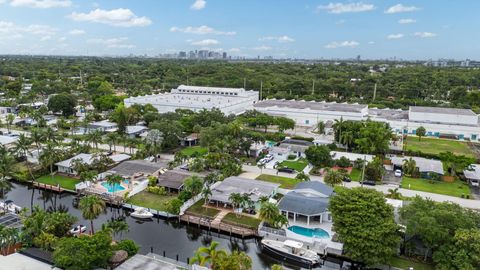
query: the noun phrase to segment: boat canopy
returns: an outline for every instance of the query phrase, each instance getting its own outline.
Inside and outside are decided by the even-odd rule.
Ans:
[[[284,243],[284,245],[289,247],[298,249],[302,247],[303,245],[303,243],[291,240],[286,240]]]

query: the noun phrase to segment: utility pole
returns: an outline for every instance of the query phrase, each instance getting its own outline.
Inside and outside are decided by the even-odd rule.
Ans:
[[[261,81],[260,88],[260,100],[262,100],[262,95],[263,85],[263,81]]]
[[[364,158],[363,162],[364,161],[363,163],[362,174],[361,187],[363,187],[364,178],[365,174],[366,161],[366,157],[364,154]]]
[[[313,79],[312,88],[312,95],[314,95],[315,87],[315,79]]]
[[[377,84],[376,82],[374,86],[373,101],[375,101],[377,89]]]

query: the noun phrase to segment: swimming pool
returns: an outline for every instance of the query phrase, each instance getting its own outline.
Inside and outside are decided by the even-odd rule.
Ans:
[[[299,226],[291,226],[287,229],[297,234],[308,237],[317,238],[328,238],[330,237],[328,233],[324,230],[319,228],[312,229]]]
[[[119,191],[125,190],[125,188],[119,184],[117,183],[113,185],[110,184],[106,182],[102,182],[101,185],[106,188],[109,193],[113,193]]]

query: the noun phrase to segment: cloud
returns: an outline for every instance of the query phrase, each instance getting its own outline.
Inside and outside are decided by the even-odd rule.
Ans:
[[[47,25],[43,25],[33,24],[25,26],[18,25],[12,22],[4,21],[0,21],[0,35],[1,39],[16,39],[24,37],[25,34],[38,35],[43,37],[50,36],[54,36],[58,31],[58,29],[52,27]]]
[[[371,45],[375,44],[375,42],[373,41],[369,41],[368,44]]]
[[[136,46],[132,44],[124,43],[128,41],[128,37],[121,37],[119,38],[115,38],[103,39],[99,38],[95,39],[91,39],[87,40],[87,43],[94,44],[98,44],[106,46],[108,48],[127,49],[135,48]]]
[[[41,36],[40,41],[47,41],[51,39],[51,36],[47,35],[42,37]]]
[[[397,22],[400,24],[409,24],[416,23],[416,20],[414,19],[401,19]]]
[[[192,40],[191,45],[200,46],[208,46],[215,45],[219,44],[218,40],[212,39],[205,39],[203,40],[197,41],[193,41]]]
[[[42,9],[61,7],[70,7],[73,3],[69,0],[13,0],[10,3],[11,6],[16,7],[41,8]]]
[[[342,47],[354,48],[360,45],[357,41],[344,41],[338,42],[334,41],[324,46],[325,48],[329,49],[344,48]]]
[[[417,37],[424,38],[429,38],[436,37],[437,35],[436,33],[428,32],[415,32],[413,35]]]
[[[129,9],[120,8],[118,9],[108,10],[96,9],[87,13],[80,13],[74,12],[69,16],[72,20],[77,21],[83,21],[101,23],[110,25],[114,26],[125,27],[136,27],[147,26],[152,23],[150,19],[146,17],[140,17],[136,15]]]
[[[87,33],[84,30],[80,29],[74,29],[68,32],[71,35],[83,35]]]
[[[267,51],[272,49],[270,46],[262,45],[257,47],[252,48],[253,50],[258,51]]]
[[[280,43],[288,43],[293,42],[296,40],[292,38],[285,35],[282,36],[271,36],[263,37],[258,40],[263,41],[276,41]]]
[[[59,39],[58,37],[58,42],[64,42],[68,39],[65,37],[60,37]]]
[[[329,13],[335,14],[350,13],[355,13],[360,12],[371,11],[375,9],[376,7],[372,4],[366,4],[362,2],[358,2],[354,3],[330,3],[327,5],[321,5],[317,7],[317,11],[325,10]]]
[[[391,40],[400,39],[404,37],[404,34],[400,33],[396,34],[391,34],[387,36],[387,39]]]
[[[189,26],[184,28],[178,27],[171,27],[170,30],[172,32],[179,32],[191,34],[204,35],[210,34],[213,35],[225,35],[229,36],[236,35],[236,32],[230,31],[227,32],[223,31],[219,31],[205,25],[201,25],[203,26],[195,27]]]
[[[409,12],[418,11],[419,9],[418,7],[412,6],[405,6],[401,4],[397,4],[397,5],[392,6],[386,10],[385,11],[386,14],[391,14]]]
[[[195,2],[189,7],[193,10],[199,10],[204,9],[206,5],[206,1],[204,0],[195,0]]]

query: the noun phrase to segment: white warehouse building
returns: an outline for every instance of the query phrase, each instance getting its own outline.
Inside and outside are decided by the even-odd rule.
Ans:
[[[409,134],[415,135],[417,127],[423,126],[427,132],[427,136],[439,137],[444,136],[455,137],[462,140],[467,139],[473,141],[479,141],[480,137],[480,131],[479,116],[469,109],[444,108],[440,107],[429,107],[411,106],[409,110],[368,108],[368,106],[360,104],[333,103],[309,101],[281,100],[272,99],[259,102],[254,105],[254,109],[275,116],[283,116],[291,119],[295,121],[297,126],[314,126],[321,121],[327,122],[337,120],[341,118],[345,120],[354,120],[358,121],[370,119],[376,121],[387,122],[396,133]]]
[[[124,100],[125,107],[129,107],[134,104],[140,104],[142,105],[151,104],[157,109],[159,113],[173,112],[177,109],[186,109],[194,111],[199,111],[203,109],[211,110],[215,107],[227,115],[232,114],[238,115],[248,110],[253,109],[253,105],[258,101],[259,96],[257,91],[250,90],[246,90],[242,88],[227,88],[209,87],[193,86],[179,85],[176,89],[172,89],[170,93],[164,93],[153,95],[131,97]]]

